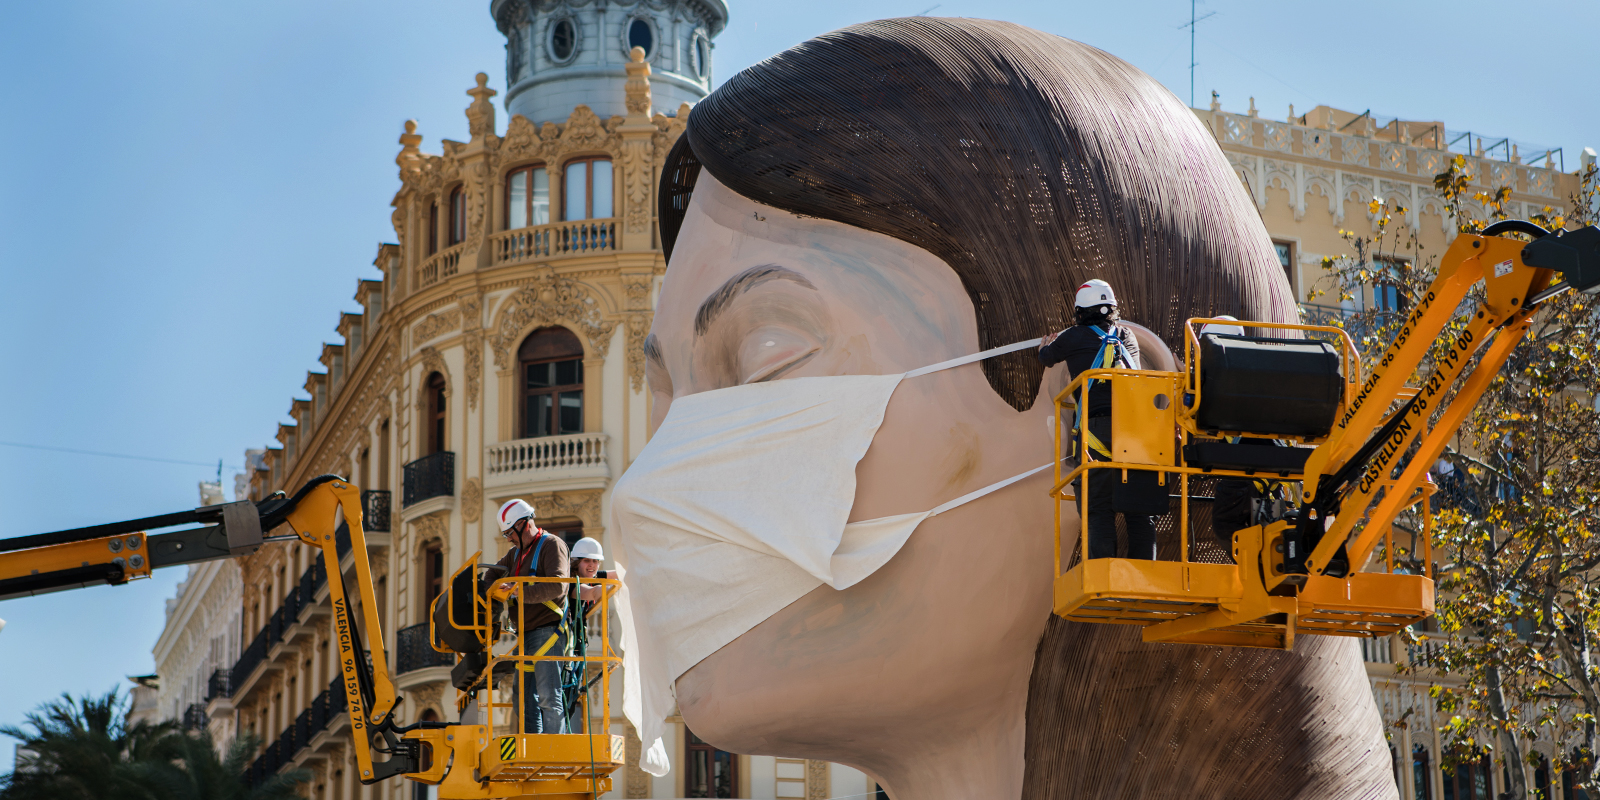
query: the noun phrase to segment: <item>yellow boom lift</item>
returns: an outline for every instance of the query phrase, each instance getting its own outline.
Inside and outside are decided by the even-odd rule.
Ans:
[[[1528,330],[1540,303],[1562,291],[1600,292],[1600,229],[1551,233],[1527,221],[1505,221],[1477,235],[1459,235],[1444,255],[1437,278],[1419,299],[1372,372],[1362,377],[1356,350],[1344,331],[1331,327],[1208,319],[1187,320],[1182,371],[1087,369],[1056,397],[1056,551],[1054,613],[1076,621],[1138,625],[1145,641],[1292,649],[1296,633],[1353,636],[1386,636],[1433,613],[1434,591],[1427,541],[1428,499],[1435,489],[1426,474]],[[1152,561],[1112,558],[1088,559],[1086,524],[1076,545],[1062,541],[1063,505],[1077,503],[1079,520],[1087,519],[1087,493],[1075,489],[1092,470],[1117,470],[1126,484],[1130,471],[1158,472],[1173,492],[1178,544],[1175,558]],[[1196,559],[1200,546],[1190,532],[1196,482],[1272,480],[1290,486],[1283,499],[1256,503],[1252,524],[1235,532],[1227,558]],[[1089,385],[1098,380],[1111,384],[1112,458],[1091,461],[1087,437],[1073,437],[1077,409],[1086,408]],[[1396,570],[1391,526],[1400,511],[1419,504],[1424,522],[1421,568]],[[1485,287],[1466,324],[1436,359],[1433,373],[1408,383],[1479,282]],[[1279,337],[1202,332],[1207,323],[1238,325]],[[1386,541],[1384,561],[1363,572],[1380,540]],[[1451,394],[1466,366],[1481,352],[1475,369]],[[1516,232],[1534,237],[1531,242],[1499,235]]]
[[[296,540],[320,550],[327,568],[330,603],[352,741],[362,784],[400,775],[420,783],[438,785],[441,799],[540,797],[549,800],[592,800],[611,789],[610,774],[624,763],[624,737],[587,730],[590,719],[610,720],[611,673],[621,662],[611,646],[607,620],[609,601],[619,584],[616,579],[505,578],[469,559],[434,605],[430,629],[435,649],[462,654],[452,673],[465,723],[419,722],[403,726],[394,719],[399,698],[390,678],[363,529],[360,488],[336,476],[327,475],[311,480],[291,498],[279,494],[258,504],[242,501],[120,523],[0,540],[0,600],[100,584],[118,584],[151,575],[151,569],[249,555],[266,542]],[[601,599],[588,610],[599,626],[598,651],[576,655],[538,652],[520,639],[502,642],[495,612],[521,585],[538,581],[605,586]],[[496,683],[541,661],[575,664],[583,732],[564,734],[529,733]],[[337,542],[347,534],[353,563],[353,586],[346,586]],[[569,600],[566,615],[580,615],[575,625],[589,624],[578,600]],[[598,685],[599,709],[589,709],[589,689]],[[147,531],[194,524],[205,525],[152,535]],[[263,536],[287,525],[287,535]],[[350,613],[355,598],[359,598],[360,615]]]

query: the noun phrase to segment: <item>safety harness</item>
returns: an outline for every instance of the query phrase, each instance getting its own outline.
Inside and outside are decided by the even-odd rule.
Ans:
[[[1134,366],[1132,360],[1114,325],[1109,332],[1098,326],[1087,326],[1096,333],[1100,340],[1101,346],[1089,369],[1103,368],[1109,358],[1113,369],[1119,360],[1130,369]],[[1080,407],[1075,410],[1074,426],[1092,450],[1108,460],[1114,460],[1107,446],[1103,443],[1082,423],[1085,417]],[[1091,378],[1086,382],[1085,397],[1091,392],[1097,379]]]
[[[556,614],[558,630],[549,637],[530,657],[537,658],[545,656],[554,645],[560,634],[559,628],[565,617],[565,592],[563,592],[562,603],[558,604],[552,601],[543,601],[543,605]],[[532,553],[532,563],[535,576],[538,568],[540,553],[545,542],[552,535],[541,529],[540,536]],[[525,552],[518,555],[516,576],[522,576],[527,563]],[[518,661],[518,669],[525,672],[534,670],[538,662]]]

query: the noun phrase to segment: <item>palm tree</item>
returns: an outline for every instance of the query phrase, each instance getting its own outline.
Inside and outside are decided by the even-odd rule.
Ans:
[[[127,702],[115,689],[101,697],[74,698],[70,693],[47,703],[25,717],[25,725],[33,730],[12,726],[0,727],[0,733],[19,740],[29,755],[17,765],[17,771],[0,777],[0,800],[141,800],[157,797],[155,786],[148,781],[139,765],[159,759],[163,740],[175,734],[176,726],[172,723],[149,724],[141,721],[128,726],[125,721]]]
[[[193,735],[182,733],[174,722],[126,724],[127,700],[114,689],[104,696],[76,699],[67,693],[26,716],[25,727],[0,727],[0,733],[20,740],[30,755],[20,760],[16,772],[0,776],[0,800],[267,800],[289,800],[297,797],[295,787],[311,777],[305,769],[278,774],[251,788],[243,774],[260,742],[245,736],[233,742],[225,759],[219,757],[209,733]]]
[[[311,779],[310,771],[299,769],[273,775],[252,788],[244,780],[244,773],[259,746],[259,740],[251,736],[240,736],[230,744],[226,758],[220,758],[210,733],[202,731],[193,735],[176,734],[165,741],[172,759],[149,767],[156,783],[162,787],[161,797],[175,800],[298,800],[297,785]]]

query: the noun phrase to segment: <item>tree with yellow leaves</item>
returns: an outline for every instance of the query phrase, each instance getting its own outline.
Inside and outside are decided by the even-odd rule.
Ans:
[[[1459,448],[1448,451],[1435,470],[1441,492],[1436,496],[1432,545],[1438,584],[1437,629],[1428,665],[1461,681],[1433,684],[1429,695],[1448,721],[1441,730],[1447,749],[1442,764],[1449,769],[1491,754],[1510,779],[1504,798],[1530,798],[1523,764],[1535,761],[1533,742],[1550,742],[1556,770],[1567,768],[1590,794],[1600,791],[1600,730],[1600,665],[1593,652],[1600,644],[1600,365],[1596,297],[1570,292],[1544,302],[1531,330],[1459,432]],[[1424,253],[1413,232],[1390,229],[1391,216],[1405,212],[1373,200],[1374,236],[1342,232],[1356,254],[1324,261],[1343,300],[1378,280],[1389,283],[1409,301],[1421,296],[1437,274],[1437,255]],[[1466,159],[1458,156],[1434,183],[1462,233],[1476,233],[1505,217],[1509,188],[1475,192]],[[1404,314],[1369,309],[1342,320],[1367,356],[1377,358],[1404,320]],[[1596,168],[1583,170],[1568,219],[1547,208],[1532,221],[1550,230],[1592,224],[1597,188]],[[1414,513],[1397,521],[1394,556],[1415,572],[1429,568],[1419,558],[1423,521]],[[1418,372],[1425,375],[1458,331],[1448,330]],[[1414,642],[1430,634],[1407,632]],[[1424,667],[1413,662],[1401,668],[1416,671]],[[1468,297],[1468,309],[1481,298]]]

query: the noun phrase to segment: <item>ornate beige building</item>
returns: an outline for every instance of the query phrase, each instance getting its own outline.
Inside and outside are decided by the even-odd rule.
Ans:
[[[579,104],[564,121],[533,122],[518,114],[500,135],[486,75],[479,74],[468,105],[469,141],[442,141],[440,154],[425,153],[414,123],[406,123],[397,160],[402,185],[392,202],[397,244],[381,245],[375,263],[384,278],[359,281],[355,297],[363,312],[341,315],[337,328],[344,342],[322,346],[323,372],[310,372],[277,441],[249,482],[255,500],[331,471],[365,488],[368,545],[392,673],[403,696],[399,719],[456,719],[456,691],[448,685],[449,660],[427,646],[426,610],[449,573],[476,553],[491,562],[506,549],[493,518],[499,503],[518,496],[536,505],[539,525],[569,538],[592,536],[606,544],[610,487],[645,444],[649,406],[642,347],[664,263],[656,232],[656,182],[666,153],[683,130],[689,104],[658,114],[652,108],[649,64],[637,50],[626,67],[624,115],[603,119]],[[312,770],[309,797],[351,800],[429,791],[396,779],[372,788],[355,781],[330,639],[326,576],[310,548],[276,543],[243,560],[242,653],[209,681],[207,711],[267,743],[253,776],[297,766]],[[727,754],[693,739],[680,723],[668,727],[673,772],[657,779],[632,766],[616,776],[615,797],[813,798],[872,793],[877,788],[856,770],[823,763]],[[637,764],[636,739],[628,755]]]
[[[1313,289],[1334,289],[1321,270],[1322,257],[1351,255],[1349,244],[1338,233],[1343,230],[1370,237],[1378,214],[1371,209],[1373,199],[1382,200],[1388,209],[1406,209],[1392,221],[1390,231],[1415,234],[1424,255],[1440,256],[1456,235],[1456,227],[1433,185],[1434,176],[1444,171],[1455,156],[1464,154],[1475,189],[1491,193],[1501,185],[1512,189],[1506,211],[1513,217],[1526,218],[1548,207],[1560,214],[1579,186],[1576,176],[1558,170],[1552,152],[1524,155],[1507,143],[1503,160],[1486,155],[1482,138],[1447,131],[1442,121],[1392,120],[1380,127],[1370,113],[1357,114],[1320,105],[1306,114],[1279,121],[1259,116],[1252,99],[1245,115],[1222,111],[1219,101],[1195,112],[1213,132],[1224,153],[1253,199],[1275,244],[1297,298],[1304,301]],[[1345,308],[1387,308],[1397,300],[1378,286],[1343,304]],[[1341,305],[1336,291],[1317,299],[1316,305]],[[1481,203],[1469,201],[1479,218],[1487,218]]]

